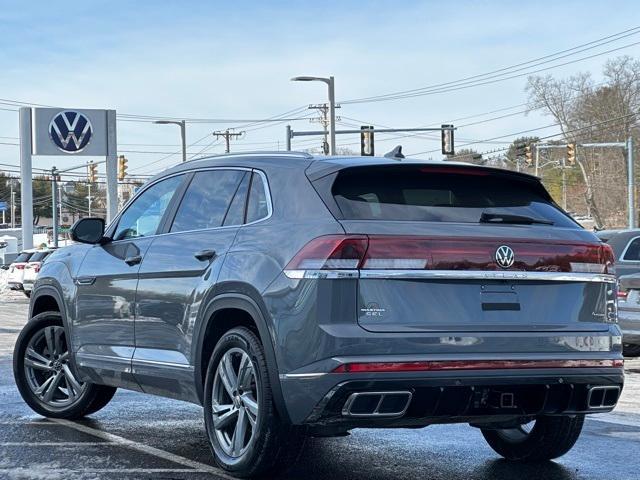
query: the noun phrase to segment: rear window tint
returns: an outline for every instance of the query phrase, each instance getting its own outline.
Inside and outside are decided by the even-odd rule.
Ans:
[[[482,215],[506,215],[530,217],[564,227],[578,227],[564,213],[549,200],[543,188],[531,182],[488,171],[449,167],[405,166],[404,167],[358,167],[342,170],[337,176],[332,187],[332,194],[345,219],[416,221],[478,223]]]
[[[640,238],[634,238],[629,244],[625,250],[624,256],[623,260],[630,261],[640,261]]]
[[[14,263],[16,263],[27,262],[33,254],[33,252],[23,252],[19,254],[14,261]]]
[[[46,251],[44,252],[37,252],[32,255],[29,259],[30,262],[39,262],[43,260],[50,252]]]

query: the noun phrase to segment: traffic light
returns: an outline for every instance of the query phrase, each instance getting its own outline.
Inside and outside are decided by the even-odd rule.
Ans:
[[[118,159],[118,180],[123,181],[126,175],[127,165],[127,160],[125,156],[124,155],[120,155]]]
[[[441,127],[441,153],[444,155],[454,155],[455,151],[454,144],[454,126],[450,124],[442,124]]]
[[[532,147],[530,144],[525,147],[525,161],[527,165],[531,165],[533,164],[532,151]]]
[[[361,139],[361,156],[374,156],[374,126],[361,126],[361,133],[360,137]]]
[[[574,143],[571,143],[567,144],[567,163],[570,165],[575,165],[576,161],[576,144]]]
[[[91,183],[95,183],[97,180],[97,165],[93,163],[89,163],[88,166],[88,181]]]

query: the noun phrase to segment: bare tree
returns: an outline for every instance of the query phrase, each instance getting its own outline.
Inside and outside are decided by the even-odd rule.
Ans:
[[[535,76],[529,78],[526,90],[529,96],[529,109],[541,108],[557,122],[565,141],[569,143],[606,142],[610,141],[621,142],[631,135],[637,135],[636,114],[640,98],[640,62],[626,56],[610,60],[605,65],[603,71],[604,82],[596,85],[588,73],[581,73],[566,79],[555,79],[550,76],[543,77]],[[626,174],[624,156],[619,150],[591,150],[579,152],[577,163],[584,186],[584,196],[588,211],[594,219],[596,227],[615,226],[623,221],[626,190],[620,179]]]

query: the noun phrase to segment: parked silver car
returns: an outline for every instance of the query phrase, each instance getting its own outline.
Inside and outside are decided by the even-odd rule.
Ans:
[[[596,232],[597,236],[612,247],[615,259],[616,275],[619,277],[640,272],[640,229],[622,229],[618,230],[604,230]]]
[[[618,306],[619,324],[623,333],[623,351],[625,356],[634,357],[640,356],[640,273],[637,273],[620,277],[620,290],[618,296]]]

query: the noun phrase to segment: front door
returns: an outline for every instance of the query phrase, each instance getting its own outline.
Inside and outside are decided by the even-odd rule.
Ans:
[[[134,331],[135,297],[140,265],[161,225],[169,205],[184,176],[175,176],[153,184],[142,192],[120,216],[115,227],[110,228],[106,235],[112,239],[102,245],[94,245],[86,255],[79,269],[76,279],[77,292],[76,310],[74,315],[72,344],[76,350],[76,360],[81,375],[86,381],[95,378],[97,382],[137,389],[137,385],[131,373],[131,361],[135,344]]]
[[[197,401],[194,385],[194,367],[191,357],[192,337],[199,308],[205,295],[215,283],[227,252],[233,243],[238,229],[244,220],[246,198],[251,176],[251,171],[235,169],[211,169],[196,172],[187,188],[171,223],[166,225],[166,233],[155,238],[141,264],[137,294],[137,313],[135,325],[136,348],[132,364],[135,377],[145,392],[170,396],[186,400]]]

